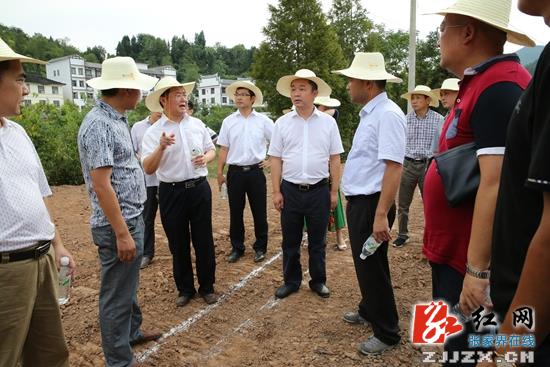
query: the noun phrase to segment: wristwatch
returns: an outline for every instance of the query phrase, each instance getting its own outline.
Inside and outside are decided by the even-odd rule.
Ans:
[[[467,262],[466,267],[466,273],[473,277],[480,279],[489,279],[490,275],[490,270],[478,271],[480,270],[473,269]]]

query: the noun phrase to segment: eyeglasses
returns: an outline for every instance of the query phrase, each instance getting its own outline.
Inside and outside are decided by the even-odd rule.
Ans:
[[[235,92],[234,97],[250,97],[251,95],[252,94],[240,93],[236,93]]]
[[[444,33],[447,28],[455,28],[467,26],[469,24],[453,25],[447,25],[446,23],[442,22],[438,28],[438,30],[437,28],[439,38],[441,38],[442,33]]]

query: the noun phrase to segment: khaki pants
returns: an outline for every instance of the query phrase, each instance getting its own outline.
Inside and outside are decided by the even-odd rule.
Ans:
[[[64,337],[57,297],[58,276],[54,258],[54,252],[51,248],[49,253],[37,260],[32,259],[3,264],[0,264],[0,367],[15,367],[19,361],[23,367],[46,367],[69,366],[68,351]]]
[[[403,167],[398,196],[398,218],[399,226],[398,237],[408,239],[408,231],[409,209],[411,203],[413,199],[414,193],[417,186],[419,187],[422,196],[423,191],[423,187],[426,164],[425,162],[417,162],[406,160],[404,160]]]

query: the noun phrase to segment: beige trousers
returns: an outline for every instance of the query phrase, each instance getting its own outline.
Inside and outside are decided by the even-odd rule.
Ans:
[[[23,367],[48,367],[69,366],[68,350],[64,338],[60,312],[57,300],[58,275],[54,258],[54,252],[51,247],[49,253],[36,260],[32,259],[3,264],[0,264],[0,367],[15,367],[19,361]]]

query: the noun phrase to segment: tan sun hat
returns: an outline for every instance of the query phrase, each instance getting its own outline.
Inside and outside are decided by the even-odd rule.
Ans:
[[[512,43],[531,47],[535,46],[535,42],[525,34],[518,30],[513,28],[509,25],[509,21],[511,9],[511,0],[458,0],[456,3],[449,7],[436,12],[434,14],[444,15],[447,14],[457,14],[467,16],[481,21],[503,31],[507,34],[507,40]]]
[[[291,83],[295,80],[300,79],[304,79],[309,80],[313,82],[317,85],[318,91],[318,96],[329,96],[332,91],[331,87],[324,81],[320,78],[316,76],[314,72],[308,69],[300,69],[293,75],[288,75],[281,77],[278,81],[276,86],[276,90],[282,95],[290,98]]]
[[[231,100],[235,101],[234,95],[239,88],[243,88],[247,89],[255,94],[255,101],[252,107],[257,107],[263,105],[263,95],[260,89],[250,81],[243,80],[241,81],[236,81],[229,85],[226,89],[226,93]]]
[[[439,105],[439,100],[438,98],[428,86],[422,85],[418,85],[412,90],[400,96],[410,102],[411,100],[411,96],[416,94],[417,95],[422,95],[426,96],[430,98],[430,106],[434,107],[438,107]]]
[[[85,82],[91,87],[98,90],[104,90],[118,88],[136,89],[148,91],[154,86],[158,79],[142,73],[139,71],[135,62],[131,57],[122,57],[118,56],[104,60],[102,64],[101,77],[94,78]]]
[[[333,71],[333,73],[343,75],[351,78],[365,80],[385,80],[388,82],[401,83],[402,79],[390,74],[386,72],[385,67],[384,58],[382,54],[378,52],[372,52],[368,53],[364,52],[356,52],[350,68]]]
[[[18,60],[23,63],[46,64],[46,62],[19,54],[15,52],[9,47],[7,43],[0,38],[0,61]]]
[[[441,90],[459,91],[459,85],[460,79],[456,78],[449,78],[444,80],[440,88],[432,90],[433,94],[439,98],[440,100],[441,98],[441,93],[440,95]]]
[[[314,101],[315,106],[316,105],[320,105],[325,106],[331,108],[335,108],[340,106],[341,105],[340,101],[334,98],[330,98],[329,96],[317,96]]]
[[[167,90],[171,88],[178,87],[183,87],[187,95],[190,96],[195,86],[195,82],[181,83],[176,80],[176,78],[168,76],[159,80],[155,86],[154,91],[147,96],[145,100],[145,104],[148,109],[152,112],[163,112],[163,108],[160,103],[160,98],[163,93]]]

